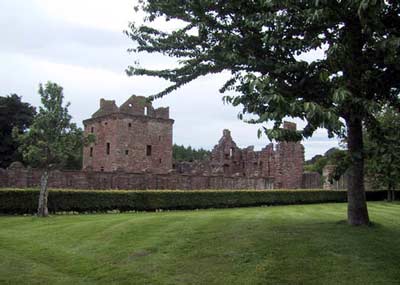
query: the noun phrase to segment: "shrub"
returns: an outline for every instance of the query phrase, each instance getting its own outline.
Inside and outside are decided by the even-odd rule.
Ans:
[[[158,209],[185,209],[237,207],[267,205],[284,205],[335,202],[346,202],[346,191],[308,190],[269,190],[265,191],[255,190],[205,190],[189,191],[167,190],[126,191],[116,190],[50,190],[49,199],[49,212],[71,211],[82,212],[118,210],[123,211],[135,210],[142,211],[150,211]],[[13,214],[36,213],[39,192],[35,189],[18,190],[14,189],[0,189],[0,213]],[[386,196],[386,191],[372,191],[367,193],[367,200],[384,200]]]

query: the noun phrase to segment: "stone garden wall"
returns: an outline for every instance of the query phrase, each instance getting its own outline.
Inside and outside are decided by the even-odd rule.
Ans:
[[[180,189],[184,190],[199,189],[273,189],[273,180],[266,178],[230,177],[218,176],[205,176],[173,173],[165,174],[137,173],[109,172],[73,171],[52,171],[49,175],[49,187],[56,188],[83,189],[121,189],[132,190],[136,189],[140,190],[149,189]],[[37,169],[21,168],[16,169],[0,169],[0,187],[12,187],[21,188],[38,187],[42,171]]]

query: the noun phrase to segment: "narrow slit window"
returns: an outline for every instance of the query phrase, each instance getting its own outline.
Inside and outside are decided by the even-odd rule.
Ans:
[[[148,114],[148,107],[145,107],[144,110],[144,115],[147,116]]]
[[[93,147],[90,147],[90,157],[93,157]]]
[[[94,133],[94,127],[91,127],[91,133]]]
[[[128,123],[128,124],[129,129],[132,125],[131,123]]]
[[[163,163],[162,162],[162,160],[163,159],[159,158],[159,164]]]
[[[109,155],[110,153],[110,143],[107,143],[106,148],[106,154]]]
[[[125,155],[128,155],[129,154],[129,150],[125,150]]]
[[[152,150],[152,146],[151,145],[147,145],[146,150],[146,154],[147,156],[151,156]]]
[[[102,166],[100,170],[101,170],[102,173],[104,171],[104,167]]]

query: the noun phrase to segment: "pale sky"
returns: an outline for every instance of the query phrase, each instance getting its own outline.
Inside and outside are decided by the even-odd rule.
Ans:
[[[128,54],[126,50],[134,45],[123,33],[130,21],[140,21],[142,15],[135,13],[133,9],[136,1],[127,0],[0,0],[0,61],[2,65],[0,72],[0,97],[16,92],[24,101],[39,106],[38,84],[53,81],[64,87],[65,100],[71,103],[69,110],[74,122],[82,127],[82,120],[88,118],[98,109],[100,98],[115,100],[119,106],[133,94],[147,96],[161,91],[168,83],[158,79],[146,77],[128,77],[124,70],[138,60],[141,66],[149,68],[164,68],[174,64],[173,60],[161,56]],[[226,73],[204,77],[186,85],[177,91],[153,103],[154,107],[169,106],[171,118],[175,120],[174,127],[174,143],[200,148],[212,149],[222,135],[222,130],[226,128],[231,130],[232,136],[240,148],[254,145],[256,149],[260,149],[269,143],[267,137],[257,138],[257,129],[261,126],[249,125],[236,118],[240,108],[222,104],[222,96],[218,91],[227,77]],[[317,154],[322,154],[331,147],[338,147],[337,139],[328,139],[325,131],[321,129],[314,134],[313,138],[303,141],[306,160]],[[299,127],[305,126],[303,122],[295,119]]]

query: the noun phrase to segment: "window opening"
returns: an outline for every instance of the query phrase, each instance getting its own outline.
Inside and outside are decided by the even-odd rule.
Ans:
[[[125,155],[128,155],[129,154],[129,150],[125,150]]]
[[[128,123],[128,124],[129,129],[132,125],[131,123]]]
[[[110,143],[107,143],[106,150],[106,154],[109,155],[110,153]]]
[[[94,127],[91,127],[91,133],[94,133]]]
[[[151,156],[152,150],[152,146],[151,145],[147,145],[146,151],[146,155],[149,156]]]
[[[90,147],[90,157],[93,157],[93,147]]]

